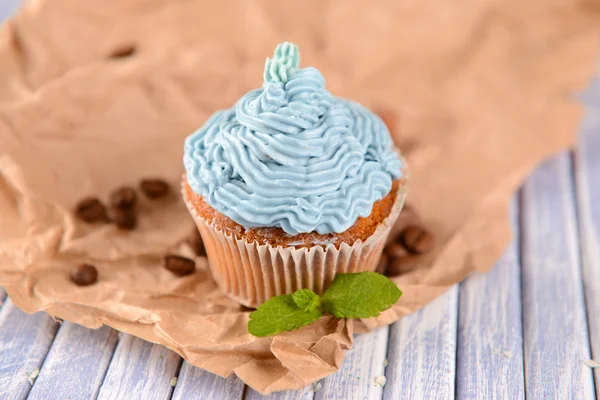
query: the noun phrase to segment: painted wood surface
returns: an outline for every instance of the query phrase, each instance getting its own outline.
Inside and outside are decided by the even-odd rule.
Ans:
[[[4,20],[9,17],[15,13],[18,7],[21,0],[4,0],[0,1],[0,23]]]
[[[524,381],[521,301],[520,284],[519,233],[517,202],[515,198],[511,215],[514,238],[505,253],[492,270],[486,274],[477,274],[468,278],[460,285],[457,354],[457,398],[462,399],[509,399],[514,400],[523,399],[525,395]]]
[[[315,387],[316,391],[314,396],[314,400],[341,400],[353,398],[362,399],[381,399],[385,383],[381,381],[385,374],[385,363],[387,352],[388,335],[389,327],[385,326],[378,329],[368,334],[355,336],[352,350],[347,353],[340,371],[324,379]],[[374,383],[377,377],[379,383]]]
[[[17,400],[26,398],[32,386],[28,376],[41,368],[44,360],[60,325],[44,312],[28,315],[13,305],[8,298],[0,311],[0,399],[6,399]]]
[[[272,393],[268,395],[262,395],[259,393],[248,387],[246,387],[246,391],[245,400],[314,400],[314,391],[321,387],[321,382],[317,382],[305,388],[294,391],[287,391]]]
[[[131,400],[157,400],[170,399],[174,388],[171,384],[173,378],[177,376],[182,360],[177,354],[160,345],[153,344],[128,334],[122,334],[120,338],[107,372],[99,393],[98,400],[124,399]]]
[[[392,325],[389,332],[386,376],[387,380],[382,397],[386,400],[417,399],[434,399],[439,400],[454,399],[455,385],[457,313],[458,299],[458,286],[454,285],[451,289],[428,305],[415,313],[407,316]]]
[[[63,322],[50,349],[42,366],[41,371],[27,399],[45,400],[50,399],[91,399],[96,398],[117,344],[118,332],[106,326],[95,330],[90,329],[68,322]]]
[[[184,362],[179,375],[173,395],[173,400],[203,399],[220,400],[242,400],[244,391],[244,385],[242,381],[234,375],[227,378],[223,378],[200,369]]]
[[[575,154],[575,163],[576,193],[578,209],[581,253],[582,257],[582,271],[588,319],[588,325],[593,361],[600,364],[600,109],[600,79],[596,78],[583,97],[588,110],[582,125],[580,139]],[[600,398],[600,367],[595,367],[595,374],[596,394]]]
[[[568,153],[563,153],[537,169],[524,186],[521,211],[522,229],[522,293],[523,335],[525,356],[526,390],[528,399],[595,399],[591,369],[582,364],[583,360],[590,359],[590,353],[580,263],[571,171],[571,159]]]

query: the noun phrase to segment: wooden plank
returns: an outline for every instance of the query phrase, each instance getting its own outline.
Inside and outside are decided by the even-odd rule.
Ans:
[[[26,398],[32,386],[28,379],[28,375],[40,369],[58,329],[59,325],[48,314],[41,312],[29,315],[18,309],[8,298],[0,311],[0,399],[7,399],[16,400]]]
[[[591,370],[581,362],[590,358],[590,353],[580,266],[572,180],[569,154],[564,153],[537,168],[523,188],[521,213],[522,229],[522,279],[523,333],[525,360],[526,390],[529,399],[595,399]]]
[[[520,264],[518,250],[518,237],[517,202],[514,198],[511,217],[515,237],[505,253],[492,270],[486,274],[477,274],[468,278],[460,285],[458,327],[457,360],[457,399],[498,399],[502,398],[515,400],[524,398],[524,382],[521,301],[520,296]]]
[[[268,395],[262,395],[250,388],[246,386],[246,393],[245,400],[313,400],[315,390],[320,390],[321,384],[320,382],[317,382],[303,389],[292,391],[287,391],[272,393]]]
[[[222,400],[242,400],[244,389],[244,385],[242,381],[234,375],[227,378],[223,378],[208,372],[184,362],[173,395],[173,400],[201,399]]]
[[[158,400],[169,399],[173,391],[172,380],[176,376],[182,360],[177,354],[161,345],[153,344],[128,334],[122,334],[100,390],[98,399]]]
[[[116,346],[118,332],[107,326],[93,330],[65,321],[60,328],[41,369],[40,374],[27,399],[38,399],[42,400],[54,398],[61,399],[74,398],[89,399],[96,398]]]
[[[322,380],[320,388],[315,393],[314,400],[324,400],[337,398],[344,399],[381,399],[384,385],[385,367],[389,327],[385,326],[377,329],[369,334],[355,335],[353,347],[346,355],[340,371]],[[378,383],[374,382],[378,377]]]
[[[576,188],[580,237],[580,244],[582,259],[582,271],[590,337],[591,342],[592,358],[595,362],[600,362],[600,199],[600,113],[598,109],[600,105],[600,79],[597,78],[592,85],[585,100],[589,106],[583,123],[579,142],[575,154],[575,168]],[[595,372],[596,393],[600,398],[600,367],[596,367]]]
[[[392,325],[390,329],[387,358],[388,364],[386,371],[387,382],[383,392],[383,398],[387,400],[414,399],[453,399],[455,391],[455,371],[458,286],[454,287],[425,307],[413,314],[407,316]]]

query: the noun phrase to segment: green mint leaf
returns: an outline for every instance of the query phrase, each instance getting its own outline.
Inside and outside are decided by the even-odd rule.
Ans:
[[[297,291],[291,295],[295,304],[300,308],[308,312],[320,308],[321,303],[319,296],[309,289],[304,289]]]
[[[300,294],[296,297],[298,302],[305,307],[299,307],[294,298],[294,295],[282,295],[274,297],[264,303],[255,311],[250,314],[250,320],[248,323],[248,329],[251,334],[258,337],[262,337],[296,329],[309,324],[320,318],[323,314],[319,305],[315,307],[311,306],[315,300],[309,298],[312,296],[305,294]]]
[[[331,285],[326,291],[321,299],[323,306],[327,312],[339,318],[368,318],[378,316],[380,312],[388,309],[395,303],[396,303],[402,294],[398,287],[386,277],[377,273],[371,272],[361,272],[363,273],[337,274]]]

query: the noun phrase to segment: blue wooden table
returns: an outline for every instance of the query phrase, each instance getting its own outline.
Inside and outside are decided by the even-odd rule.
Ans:
[[[58,323],[45,313],[28,315],[16,308],[0,287],[0,380],[0,399],[289,399],[478,399],[593,399],[600,395],[600,111],[600,82],[594,82],[582,97],[589,109],[581,129],[581,136],[576,150],[558,155],[538,168],[514,197],[512,219],[515,239],[490,273],[470,277],[424,308],[392,325],[357,337],[339,372],[303,390],[263,396],[245,386],[237,377],[221,378],[189,365],[172,351],[106,327],[90,330],[68,322]],[[0,20],[14,9],[15,0],[0,2]]]

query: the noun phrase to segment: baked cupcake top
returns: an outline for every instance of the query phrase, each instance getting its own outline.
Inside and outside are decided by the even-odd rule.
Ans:
[[[321,234],[345,231],[355,223],[358,217],[368,217],[374,203],[387,195],[392,187],[392,181],[401,177],[402,164],[385,125],[379,117],[358,103],[334,97],[326,90],[323,75],[313,67],[299,69],[299,54],[296,44],[284,43],[277,47],[274,57],[266,61],[263,87],[246,93],[231,109],[218,111],[197,131],[185,140],[184,160],[189,186],[213,208],[246,228],[263,227],[280,227],[289,235],[316,231]]]

